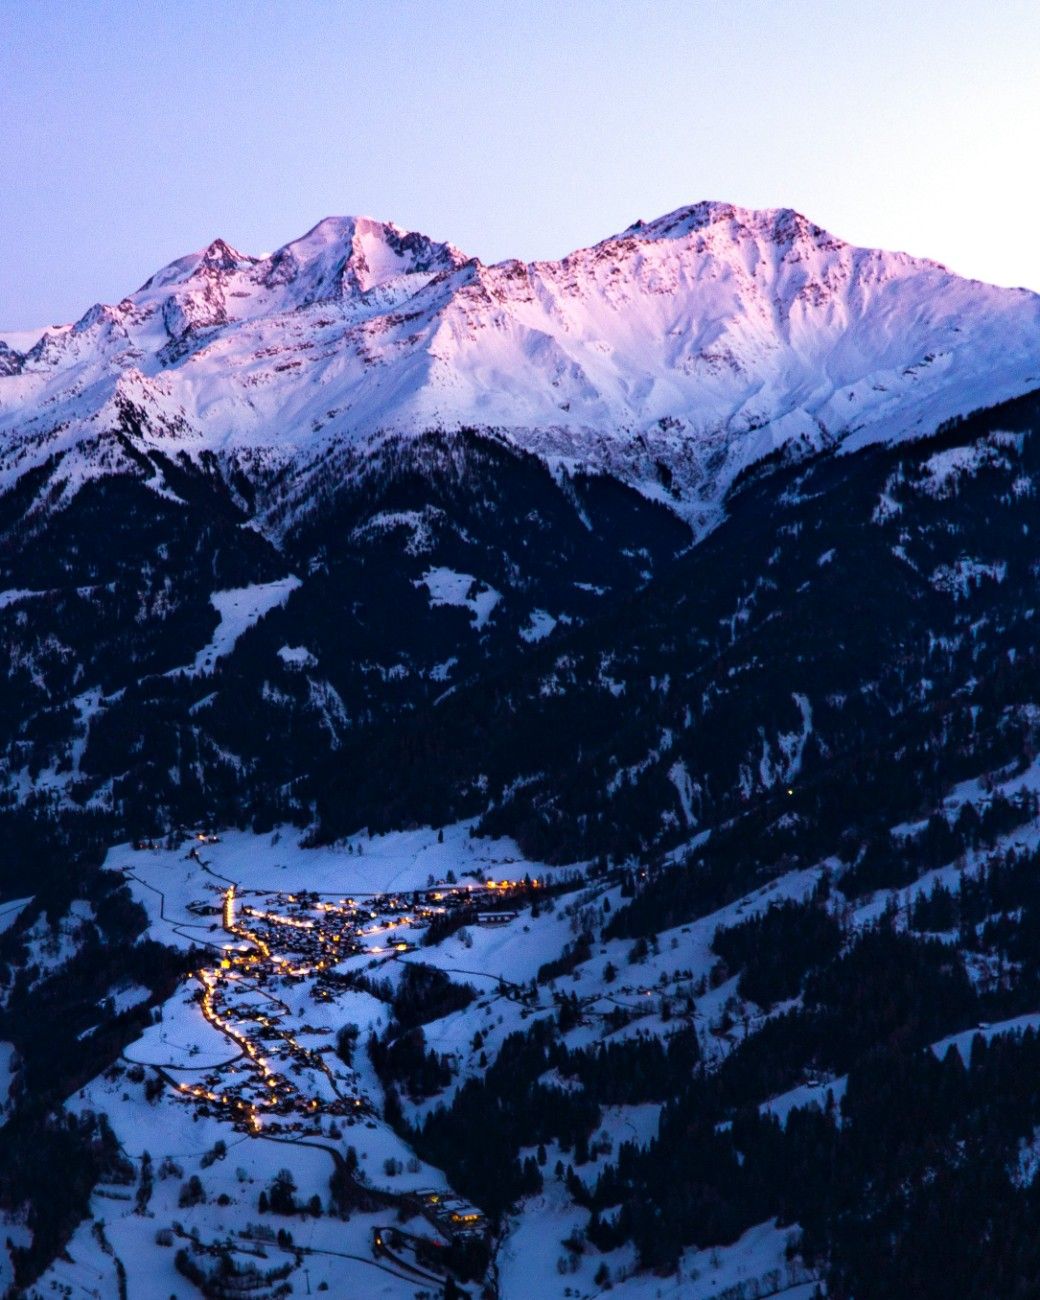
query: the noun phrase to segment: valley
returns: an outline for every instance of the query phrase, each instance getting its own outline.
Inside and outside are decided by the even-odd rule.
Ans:
[[[543,1062],[538,1087],[569,1090],[605,1050],[636,1062],[653,1042],[670,1051],[685,1036],[711,1076],[731,1068],[805,1003],[755,990],[740,957],[720,961],[724,935],[821,905],[852,947],[871,942],[880,920],[910,941],[940,897],[963,897],[1002,862],[1040,852],[1040,817],[1023,803],[1040,792],[1040,766],[1001,779],[963,783],[945,801],[946,816],[960,821],[1003,800],[1024,808],[1025,822],[904,888],[877,889],[858,901],[825,891],[835,861],[785,873],[687,925],[656,927],[649,944],[610,935],[630,889],[622,873],[530,863],[510,841],[474,837],[472,823],[303,848],[289,827],[266,836],[202,830],[111,849],[105,868],[120,873],[148,914],[147,936],[187,950],[198,962],[113,1065],[69,1100],[72,1112],[103,1112],[120,1146],[119,1167],[93,1190],[92,1214],[36,1289],[105,1297],[122,1283],[131,1295],[166,1299],[192,1281],[207,1294],[283,1295],[282,1288],[402,1297],[437,1295],[452,1275],[463,1292],[519,1300],[527,1294],[600,1297],[608,1286],[639,1297],[814,1295],[821,1271],[799,1255],[799,1225],[753,1224],[731,1246],[684,1250],[669,1281],[643,1276],[631,1248],[590,1250],[579,1207],[624,1148],[647,1151],[658,1137],[670,1085],[647,1078],[603,1093],[587,1142],[560,1135],[509,1149],[538,1169],[538,1183],[505,1213],[484,1214],[431,1161],[423,1120],[482,1081],[487,1061],[543,1026],[566,1054]],[[1031,1013],[1001,1018],[1007,973],[980,954],[968,967],[973,994],[959,1010],[952,1001],[937,1021],[958,1031],[931,1044],[937,1062],[953,1050],[968,1065],[983,1043],[1034,1035],[1040,1025],[1040,995]],[[844,1103],[850,1077],[821,1060],[783,1079],[769,1071],[751,1091],[763,1118],[789,1127],[800,1112],[831,1118]],[[394,1063],[387,1048],[417,1032],[432,1064],[426,1079],[413,1054]],[[477,1150],[492,1135],[480,1106],[471,1120]],[[781,961],[824,961],[822,948],[800,955],[778,948]]]
[[[197,831],[174,846],[144,842],[112,851],[107,866],[123,873],[149,912],[149,935],[212,954],[154,1014],[154,1021],[111,1069],[79,1093],[74,1109],[98,1108],[108,1116],[128,1163],[122,1180],[95,1189],[95,1220],[103,1220],[107,1253],[87,1224],[70,1245],[69,1256],[40,1283],[104,1297],[116,1283],[118,1259],[131,1295],[166,1297],[186,1282],[173,1260],[182,1249],[205,1275],[228,1257],[243,1274],[283,1269],[298,1290],[306,1269],[312,1288],[395,1297],[422,1294],[424,1281],[440,1288],[449,1271],[436,1262],[454,1245],[487,1242],[496,1252],[489,1293],[521,1297],[533,1276],[552,1275],[570,1217],[563,1188],[538,1198],[534,1217],[552,1237],[531,1245],[525,1216],[494,1229],[481,1211],[456,1195],[440,1170],[421,1160],[386,1121],[384,1086],[366,1055],[366,1038],[384,1031],[394,1011],[387,1002],[406,962],[430,964],[469,991],[464,1007],[424,1025],[427,1045],[449,1065],[455,1082],[481,1073],[477,1057],[526,1023],[558,1014],[561,988],[574,987],[572,1042],[591,1042],[620,1023],[667,1034],[661,1003],[681,996],[696,970],[669,973],[651,957],[602,988],[594,970],[579,970],[559,983],[539,974],[574,930],[574,916],[618,897],[617,888],[525,862],[511,844],[474,840],[467,825],[426,833],[355,841],[332,852],[302,850],[282,831],[264,839]],[[602,1116],[601,1141],[653,1136],[659,1106],[616,1106]],[[753,1265],[734,1257],[707,1266],[704,1295],[714,1294],[720,1278],[751,1276]],[[566,1284],[574,1296],[599,1294],[585,1268],[568,1263]],[[712,995],[690,1011],[706,1030],[722,1002]],[[442,942],[423,946],[423,937],[437,921],[454,927]],[[795,896],[812,882],[795,879],[762,898]],[[294,1188],[287,1202],[270,1191],[287,1168]],[[345,878],[369,887],[348,898],[330,887]],[[774,1265],[764,1237],[757,1250],[762,1273]],[[608,962],[624,960],[616,942],[603,950]],[[346,1027],[352,1050],[336,1050]],[[560,915],[551,900],[574,903]],[[279,1276],[262,1293],[278,1294]]]

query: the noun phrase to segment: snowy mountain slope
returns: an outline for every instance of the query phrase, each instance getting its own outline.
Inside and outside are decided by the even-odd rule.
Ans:
[[[106,444],[113,430],[131,428],[139,445],[301,469],[330,443],[364,443],[383,434],[467,427],[497,431],[555,464],[610,472],[676,505],[693,521],[709,524],[726,489],[742,468],[783,445],[808,449],[927,433],[943,419],[1026,391],[1040,383],[1040,297],[959,278],[930,261],[847,245],[789,209],[754,211],[704,202],[630,229],[556,262],[482,264],[451,246],[365,218],[331,218],[262,260],[237,252],[222,241],[172,263],[115,306],[95,305],[74,325],[50,329],[23,353],[14,339],[0,351],[0,484],[46,457],[78,449],[57,476],[71,480],[111,471]]]

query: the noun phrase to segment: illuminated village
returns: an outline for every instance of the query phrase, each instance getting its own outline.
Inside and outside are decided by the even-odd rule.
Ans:
[[[600,1108],[582,1153],[562,1136],[525,1143],[511,1176],[542,1182],[529,1193],[521,1186],[522,1218],[472,1174],[461,1179],[451,1151],[428,1140],[425,1126],[452,1123],[478,1163],[499,1139],[495,1110],[468,1110],[459,1099],[486,1096],[488,1066],[511,1036],[553,1033],[578,1049],[606,1034],[636,1045],[698,1032],[701,1051],[716,1056],[730,1051],[750,1013],[735,1006],[732,980],[715,987],[707,981],[715,919],[681,934],[695,966],[687,967],[671,940],[642,950],[623,939],[580,940],[621,905],[623,883],[592,868],[560,869],[523,857],[512,840],[475,837],[468,822],[304,847],[291,832],[204,831],[116,846],[107,859],[148,914],[147,937],[180,950],[181,968],[114,1065],[81,1089],[69,1107],[81,1116],[104,1115],[126,1160],[92,1194],[93,1218],[79,1229],[45,1284],[105,1300],[125,1266],[135,1300],[250,1294],[265,1299],[307,1293],[408,1300],[541,1294],[591,1298],[602,1291],[602,1258],[578,1248],[584,1212],[574,1202],[575,1177],[594,1178],[625,1140],[649,1141],[660,1123],[660,1103],[619,1101]],[[783,1270],[784,1232],[772,1227],[711,1261],[704,1285]],[[616,1283],[639,1272],[634,1254],[619,1249],[606,1261]],[[550,1068],[544,1082],[562,1101],[574,1085]],[[121,1006],[147,994],[132,987],[117,991]],[[789,882],[796,892],[814,883],[808,875]]]
[[[484,1215],[412,1157],[410,1174],[388,1185],[386,1175],[402,1169],[409,1153],[384,1122],[381,1091],[362,1043],[355,1057],[340,1050],[343,1027],[359,1004],[376,1013],[381,1004],[364,990],[378,983],[385,989],[417,955],[432,925],[457,934],[463,925],[487,931],[508,929],[543,885],[525,871],[521,880],[496,870],[469,869],[461,884],[450,869],[423,886],[411,878],[407,889],[349,893],[328,889],[327,871],[317,870],[316,889],[302,889],[308,855],[294,855],[286,888],[248,887],[225,876],[228,846],[209,831],[193,831],[175,848],[140,840],[125,850],[124,871],[149,902],[158,897],[158,928],[205,958],[184,977],[181,991],[167,1002],[151,1028],[127,1054],[130,1070],[109,1072],[113,1092],[140,1075],[151,1098],[157,1089],[190,1123],[194,1143],[221,1151],[237,1144],[236,1160],[255,1150],[261,1171],[246,1178],[262,1186],[247,1197],[265,1206],[264,1182],[311,1148],[326,1154],[326,1195],[319,1190],[308,1203],[319,1216],[319,1204],[347,1219],[346,1204],[363,1206],[371,1221],[362,1238],[371,1260],[403,1281],[440,1287],[450,1280],[449,1251],[485,1242],[491,1229]],[[227,1238],[200,1239],[198,1225],[185,1240],[199,1260],[227,1248]],[[262,1224],[236,1228],[234,1250],[268,1230]],[[345,1180],[337,1196],[327,1196],[328,1170]],[[327,1247],[302,1248],[293,1242],[296,1265]],[[370,1157],[386,1166],[381,1179],[362,1163]],[[201,1182],[216,1175],[203,1155]],[[190,1223],[191,1209],[181,1198],[182,1224]],[[328,1242],[333,1219],[325,1219],[321,1241]]]
[[[196,997],[207,1021],[241,1050],[241,1057],[199,1082],[169,1080],[188,1102],[211,1108],[230,1119],[237,1130],[321,1134],[323,1116],[345,1117],[349,1125],[368,1111],[367,1103],[357,1092],[355,1072],[338,1062],[330,1029],[297,1019],[277,991],[306,984],[307,996],[316,1003],[329,1002],[335,989],[349,983],[349,974],[337,969],[349,958],[364,953],[383,963],[411,950],[431,919],[459,911],[485,925],[517,916],[508,906],[511,895],[538,887],[538,882],[502,879],[475,886],[412,891],[410,904],[393,895],[328,900],[312,893],[258,896],[257,903],[245,903],[233,884],[222,890],[219,907],[222,927],[232,940],[223,945],[224,956],[191,977],[199,986]],[[199,901],[192,910],[205,913],[211,905]]]

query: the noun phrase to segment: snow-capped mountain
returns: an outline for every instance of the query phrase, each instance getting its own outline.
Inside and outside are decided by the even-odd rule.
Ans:
[[[701,203],[625,231],[557,261],[484,265],[449,245],[366,218],[330,218],[264,259],[241,254],[222,241],[169,264],[116,306],[95,305],[74,325],[47,330],[26,352],[0,342],[0,482],[7,485],[30,465],[77,448],[57,476],[72,482],[129,462],[108,436],[119,429],[144,450],[216,454],[230,463],[305,466],[332,443],[364,444],[383,435],[466,428],[493,431],[554,465],[609,472],[674,505],[697,526],[715,521],[719,501],[740,470],[780,447],[810,449],[925,434],[946,418],[1025,392],[1040,383],[1040,296],[962,279],[930,261],[848,245],[789,209],[751,211],[719,203]]]

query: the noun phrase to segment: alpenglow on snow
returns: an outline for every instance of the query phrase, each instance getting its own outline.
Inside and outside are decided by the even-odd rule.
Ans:
[[[73,325],[47,329],[34,343],[0,337],[0,488],[53,454],[71,451],[55,474],[71,491],[82,478],[113,472],[129,454],[110,434],[195,457],[208,450],[231,466],[304,464],[338,441],[363,445],[386,435],[467,428],[495,433],[557,466],[608,472],[671,504],[698,529],[715,522],[721,497],[742,469],[780,447],[804,451],[924,434],[949,417],[1023,393],[1040,383],[1040,296],[960,278],[933,261],[848,245],[790,209],[755,211],[706,201],[629,229],[557,261],[485,265],[450,245],[367,218],[329,218],[264,259],[240,253],[222,241],[172,262],[115,306],[95,305]]]

